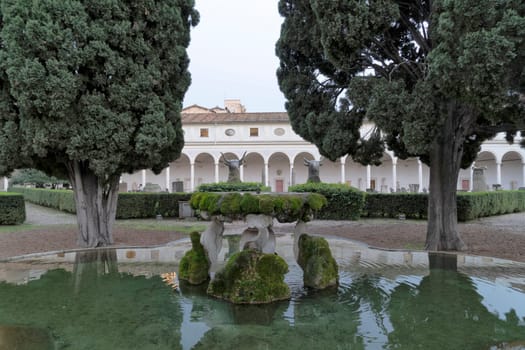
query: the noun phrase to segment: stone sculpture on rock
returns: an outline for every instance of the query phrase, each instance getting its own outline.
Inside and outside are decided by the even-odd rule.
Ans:
[[[291,294],[288,286],[284,281],[284,276],[288,271],[288,267],[284,259],[274,254],[266,254],[253,249],[243,250],[231,256],[227,264],[223,270],[216,273],[215,277],[210,283],[208,287],[207,293],[212,296],[229,301],[236,304],[255,304],[270,303],[276,301],[289,299]]]
[[[180,261],[179,272],[179,279],[184,280],[193,285],[198,285],[206,282],[209,278],[209,273],[210,264],[203,246],[200,242],[200,235],[197,231],[190,234],[192,246],[192,249],[188,251]]]
[[[312,236],[305,234],[301,234],[298,241],[298,252],[297,261],[299,265],[303,270],[303,279],[305,287],[317,289],[324,289],[333,286],[337,286],[338,282],[338,267],[336,262],[331,253],[328,243],[325,238]]]
[[[233,182],[241,182],[240,175],[240,166],[244,164],[245,162],[245,158],[246,152],[244,152],[243,156],[239,159],[227,159],[225,155],[224,155],[221,151],[223,164],[225,164],[229,169],[228,180],[226,181],[230,183]]]
[[[319,175],[319,169],[321,165],[322,167],[322,159],[320,160],[308,160],[304,157],[304,165],[308,167],[308,178],[307,182],[312,182],[316,183],[321,182]]]

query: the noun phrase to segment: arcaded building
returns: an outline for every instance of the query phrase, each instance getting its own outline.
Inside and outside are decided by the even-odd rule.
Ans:
[[[271,187],[273,192],[286,192],[290,185],[305,183],[307,179],[307,168],[304,164],[304,159],[320,159],[320,155],[315,145],[305,141],[292,130],[287,114],[283,112],[255,113],[248,113],[239,100],[225,100],[225,107],[206,108],[196,105],[187,107],[183,110],[182,121],[185,137],[185,144],[181,157],[157,175],[146,169],[132,174],[122,175],[122,190],[134,191],[146,183],[157,183],[163,190],[192,192],[201,184],[226,181],[228,176],[228,169],[222,162],[223,155],[228,159],[240,159],[245,153],[245,164],[240,168],[241,179],[246,182],[261,182]],[[322,182],[345,183],[362,190],[371,189],[380,192],[389,192],[399,190],[425,191],[428,187],[429,179],[429,169],[416,158],[401,160],[394,156],[392,152],[386,151],[383,157],[381,166],[363,166],[355,162],[349,157],[340,158],[334,162],[324,159],[319,172]],[[518,143],[509,146],[502,134],[483,144],[474,166],[485,168],[487,189],[491,190],[495,184],[504,189],[517,189],[525,186],[525,149],[520,148]],[[458,190],[468,191],[472,189],[473,169],[461,170],[457,185]],[[372,127],[364,125],[362,132]],[[519,136],[516,141],[522,140]]]

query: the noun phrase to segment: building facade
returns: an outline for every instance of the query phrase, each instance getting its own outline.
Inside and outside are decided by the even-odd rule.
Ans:
[[[286,192],[291,185],[305,183],[309,175],[303,159],[320,160],[320,155],[315,145],[305,141],[293,131],[286,113],[248,113],[239,100],[225,100],[225,106],[210,109],[195,105],[185,108],[182,115],[185,143],[181,156],[157,175],[147,168],[132,174],[122,174],[120,191],[138,191],[147,183],[158,184],[162,190],[172,192],[193,192],[200,184],[228,181],[228,167],[222,163],[223,156],[229,159],[240,159],[246,152],[245,163],[240,169],[241,180],[245,182],[262,182],[276,192]],[[385,151],[381,166],[363,166],[348,157],[339,158],[334,162],[324,159],[320,168],[320,177],[323,182],[348,184],[363,191],[369,189],[380,192],[405,191],[426,192],[429,182],[429,168],[416,158],[398,159],[391,151]],[[473,166],[484,169],[487,189],[492,190],[494,185],[498,185],[503,189],[517,189],[525,186],[525,151],[518,143],[524,135],[518,136],[514,145],[509,145],[501,133],[494,138],[484,143]],[[468,191],[473,188],[473,168],[460,171],[457,186],[457,190]],[[9,184],[5,178],[0,183],[0,189],[5,190]],[[362,127],[363,135],[373,127],[369,124]]]
[[[202,183],[224,182],[228,177],[228,169],[222,162],[223,157],[230,159],[240,159],[246,152],[245,163],[240,170],[241,180],[245,182],[261,182],[270,187],[275,192],[286,192],[289,186],[306,182],[309,173],[303,159],[320,159],[320,155],[315,145],[305,141],[293,131],[286,113],[247,113],[239,100],[225,100],[225,108],[217,107],[209,109],[196,105],[185,108],[182,115],[182,122],[185,135],[185,145],[180,158],[172,163],[157,176],[148,169],[122,176],[121,190],[133,191],[147,183],[157,183],[162,190],[192,192]],[[369,189],[380,192],[405,191],[427,191],[429,182],[429,168],[416,158],[398,159],[391,151],[386,151],[383,156],[381,166],[363,166],[348,157],[339,158],[334,162],[324,158],[320,171],[320,177],[323,182],[348,184],[363,191]],[[509,145],[502,134],[498,134],[495,138],[484,143],[473,166],[486,169],[484,170],[488,190],[493,189],[493,185],[498,185],[503,189],[517,189],[525,186],[525,150],[519,146],[520,136],[513,145]],[[466,191],[472,190],[473,180],[473,168],[460,171],[456,189]],[[361,133],[365,133],[373,127],[369,124],[363,126]]]

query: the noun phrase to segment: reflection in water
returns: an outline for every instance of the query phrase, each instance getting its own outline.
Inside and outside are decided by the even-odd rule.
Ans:
[[[76,252],[73,274],[74,278],[75,289],[78,293],[82,287],[83,288],[86,283],[90,284],[97,280],[102,276],[108,274],[118,274],[117,258],[116,249],[95,249],[97,250],[82,251]]]
[[[206,286],[191,286],[181,281],[178,291],[163,283],[160,274],[177,270],[177,260],[149,263],[132,261],[110,250],[77,255],[71,265],[60,263],[65,269],[53,269],[53,265],[44,261],[7,264],[0,264],[0,273],[11,277],[10,269],[28,268],[43,271],[40,278],[24,284],[0,282],[0,328],[18,326],[46,330],[58,349],[301,349],[484,349],[505,342],[523,341],[525,337],[525,313],[500,303],[515,300],[520,305],[525,304],[525,269],[523,265],[512,265],[512,269],[505,270],[505,278],[524,290],[496,285],[489,280],[496,270],[489,266],[482,269],[464,268],[465,258],[457,259],[455,255],[429,255],[425,262],[415,253],[408,259],[406,253],[365,250],[355,251],[339,241],[336,248],[340,270],[340,285],[338,289],[316,293],[303,289],[301,271],[290,254],[277,251],[288,260],[290,271],[286,278],[292,289],[292,300],[268,305],[250,306],[232,304],[206,296]],[[486,306],[488,293],[505,292],[505,301],[495,295],[490,296],[496,310],[505,310],[498,315]],[[136,257],[153,255],[137,249]],[[238,241],[227,237],[231,249]],[[286,246],[286,242],[279,242],[278,247]],[[170,247],[173,253],[179,247]]]
[[[494,314],[488,311],[482,303],[482,298],[476,291],[475,286],[470,277],[457,272],[457,255],[429,254],[430,273],[422,279],[421,283],[417,287],[401,284],[396,287],[391,296],[388,305],[388,312],[394,329],[389,335],[389,344],[396,348],[407,348],[420,346],[453,349],[488,349],[491,345],[511,340],[525,340],[525,328],[523,322],[519,322],[514,312],[510,311],[506,320],[501,320]]]

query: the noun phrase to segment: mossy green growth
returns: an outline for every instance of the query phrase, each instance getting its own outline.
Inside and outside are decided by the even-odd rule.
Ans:
[[[324,289],[338,284],[338,267],[336,262],[332,255],[327,241],[322,237],[316,237],[303,234],[299,239],[299,251],[297,261],[303,270],[303,280],[306,287],[317,289]]]
[[[204,248],[200,242],[200,235],[197,231],[190,234],[192,245],[192,249],[188,251],[180,261],[179,270],[179,279],[187,281],[191,284],[196,285],[202,284],[208,280],[210,274],[208,274],[210,265],[205,252]]]
[[[224,195],[220,201],[220,212],[224,215],[230,217],[235,217],[240,215],[241,211],[241,203],[242,197],[240,193],[229,193]]]
[[[247,193],[242,196],[240,203],[241,212],[246,213],[260,214],[259,203],[259,198],[249,193]]]
[[[197,209],[210,215],[223,215],[232,218],[236,218],[243,217],[249,214],[262,214],[275,217],[280,222],[293,222],[298,220],[309,221],[315,212],[321,209],[327,202],[325,198],[321,195],[316,193],[287,194],[255,194],[238,192],[234,193],[204,192],[197,192],[192,195],[190,202],[193,209]]]
[[[256,304],[269,303],[290,298],[290,290],[288,286],[284,281],[284,276],[288,271],[288,267],[284,259],[274,254],[265,254],[252,249],[248,249],[234,254],[230,258],[224,269],[217,273],[208,286],[208,294],[215,297],[226,300],[236,304]]]
[[[268,215],[272,215],[274,212],[274,203],[275,197],[270,195],[262,195],[260,196],[259,197],[259,202],[260,212],[263,214]]]

